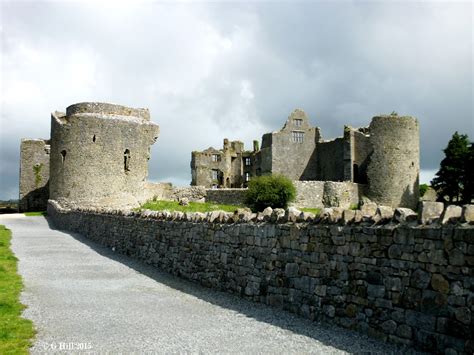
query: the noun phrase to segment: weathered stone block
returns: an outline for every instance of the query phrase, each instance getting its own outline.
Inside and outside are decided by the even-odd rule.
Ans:
[[[430,283],[431,279],[431,274],[420,269],[418,269],[413,272],[411,277],[410,280],[410,284],[411,286],[416,288],[423,289],[427,288]]]
[[[394,214],[393,218],[395,222],[402,223],[406,223],[415,222],[418,218],[418,217],[417,213],[412,210],[408,208],[396,208],[394,212]]]
[[[388,250],[388,257],[391,258],[395,259],[400,258],[402,254],[402,250],[400,246],[395,244],[394,244],[390,246]]]
[[[437,222],[440,218],[443,212],[444,208],[444,207],[443,203],[439,202],[422,201],[421,203],[420,201],[420,223],[425,224],[431,224]]]
[[[392,207],[388,206],[378,206],[377,209],[376,214],[381,218],[379,219],[383,222],[387,222],[389,221],[393,218],[394,214],[394,210]]]
[[[321,297],[325,297],[327,292],[327,286],[325,285],[316,285],[314,291],[315,294]]]
[[[288,277],[294,277],[298,276],[299,267],[297,263],[287,263],[285,266],[285,275]]]
[[[441,219],[441,223],[443,224],[452,223],[456,223],[461,217],[462,213],[462,209],[460,206],[452,205],[448,205],[445,209],[442,215]]]
[[[406,313],[406,323],[410,326],[414,327],[415,328],[422,329],[430,331],[434,331],[436,327],[436,318],[435,316],[427,315],[423,313],[409,310],[407,310]]]
[[[448,293],[450,288],[449,286],[449,282],[440,274],[434,274],[432,277],[431,281],[431,285],[433,289],[442,293],[446,294]]]
[[[352,210],[344,210],[343,213],[342,217],[342,221],[344,224],[348,224],[354,221],[355,217],[356,211]]]
[[[462,219],[461,217],[462,222],[464,222],[472,224],[474,223],[474,205],[470,204],[463,206],[462,215]]]
[[[385,286],[381,285],[375,285],[369,284],[367,287],[367,296],[370,298],[379,298],[384,297],[385,293]]]
[[[471,312],[469,308],[465,307],[459,307],[461,308],[456,308],[454,312],[455,314],[456,319],[462,323],[468,325],[471,323]]]
[[[397,329],[397,324],[395,321],[391,320],[387,320],[381,324],[381,327],[385,333],[390,334],[394,334]]]
[[[451,250],[448,255],[450,264],[453,265],[457,266],[461,266],[465,264],[465,260],[464,253],[460,250],[456,248],[452,250]]]
[[[360,210],[363,216],[366,216],[371,217],[375,215],[377,211],[377,204],[373,202],[366,202],[361,205]]]

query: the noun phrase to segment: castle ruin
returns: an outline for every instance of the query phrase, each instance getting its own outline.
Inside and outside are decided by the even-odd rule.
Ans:
[[[51,116],[51,141],[33,140],[23,140],[21,145],[20,198],[20,211],[45,209],[48,198],[60,201],[65,201],[85,205],[122,206],[129,205],[136,206],[150,198],[146,184],[150,147],[157,139],[159,132],[158,125],[150,121],[149,109],[136,109],[108,103],[78,103],[68,107],[65,113],[55,111]],[[33,184],[34,180],[39,181],[34,174],[40,167],[42,173],[40,181],[43,185]]]
[[[44,209],[49,199],[82,205],[113,206],[138,206],[149,198],[180,199],[183,195],[194,200],[220,203],[243,204],[245,188],[252,177],[268,174],[283,174],[296,182],[298,207],[348,207],[359,203],[363,195],[383,206],[416,208],[418,201],[419,147],[419,129],[417,119],[407,116],[386,115],[374,117],[368,128],[345,127],[343,136],[332,140],[323,140],[320,128],[311,126],[305,113],[298,109],[291,114],[281,130],[263,135],[261,148],[256,140],[252,151],[245,151],[243,142],[224,140],[223,149],[210,148],[201,152],[192,152],[192,187],[177,189],[168,184],[153,184],[146,181],[151,147],[158,137],[159,127],[151,121],[148,109],[136,109],[108,103],[78,103],[68,107],[65,113],[55,111],[51,116],[51,140],[23,140],[21,145],[20,180],[20,211]]]
[[[192,179],[191,185],[202,186],[210,188],[244,188],[252,177],[267,174],[282,174],[295,181],[322,181],[349,182],[367,185],[366,195],[375,202],[394,207],[406,207],[415,208],[419,198],[418,188],[419,166],[419,128],[417,120],[409,116],[385,115],[373,117],[369,127],[359,128],[345,127],[343,136],[332,140],[323,140],[319,127],[312,127],[304,111],[297,109],[288,118],[281,130],[263,135],[261,149],[256,141],[252,151],[246,151],[242,142],[224,139],[224,148],[219,150],[212,147],[200,152],[194,150],[191,161]]]

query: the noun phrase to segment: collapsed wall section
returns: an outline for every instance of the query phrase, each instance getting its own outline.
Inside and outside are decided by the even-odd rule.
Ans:
[[[308,223],[274,223],[268,222],[214,223],[210,220],[192,223],[192,216],[164,214],[154,218],[149,214],[116,211],[108,213],[98,210],[83,211],[64,209],[52,200],[48,208],[48,216],[57,228],[80,233],[103,245],[184,278],[196,281],[206,286],[235,293],[249,299],[285,309],[307,318],[328,321],[343,327],[357,330],[383,340],[435,352],[473,353],[474,309],[474,228],[468,225],[414,226],[392,224],[367,226],[361,225],[323,225]]]
[[[42,211],[46,210],[49,193],[50,159],[50,141],[41,139],[22,139],[20,147],[19,201],[19,212],[36,211]]]

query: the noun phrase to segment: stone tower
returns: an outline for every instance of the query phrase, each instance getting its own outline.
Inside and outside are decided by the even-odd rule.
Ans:
[[[135,109],[107,103],[80,103],[69,106],[64,113],[56,112],[52,114],[51,125],[50,185],[50,199],[74,202],[84,205],[93,204],[112,206],[134,206],[141,202],[148,170],[148,161],[150,153],[150,147],[157,139],[159,132],[159,126],[150,121],[149,111],[145,109]]]
[[[368,167],[367,172],[369,186],[368,197],[376,203],[396,207],[416,208],[419,197],[419,124],[415,118],[408,116],[385,115],[373,117],[370,126],[370,139],[373,150]]]

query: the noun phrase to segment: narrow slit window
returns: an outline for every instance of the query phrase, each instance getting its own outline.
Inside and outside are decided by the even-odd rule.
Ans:
[[[124,170],[126,173],[130,171],[130,152],[127,148],[124,153]]]
[[[93,135],[92,141],[95,142],[96,142],[96,135]]]
[[[62,164],[64,164],[67,152],[65,151],[67,150],[62,150],[61,153],[61,160]]]

